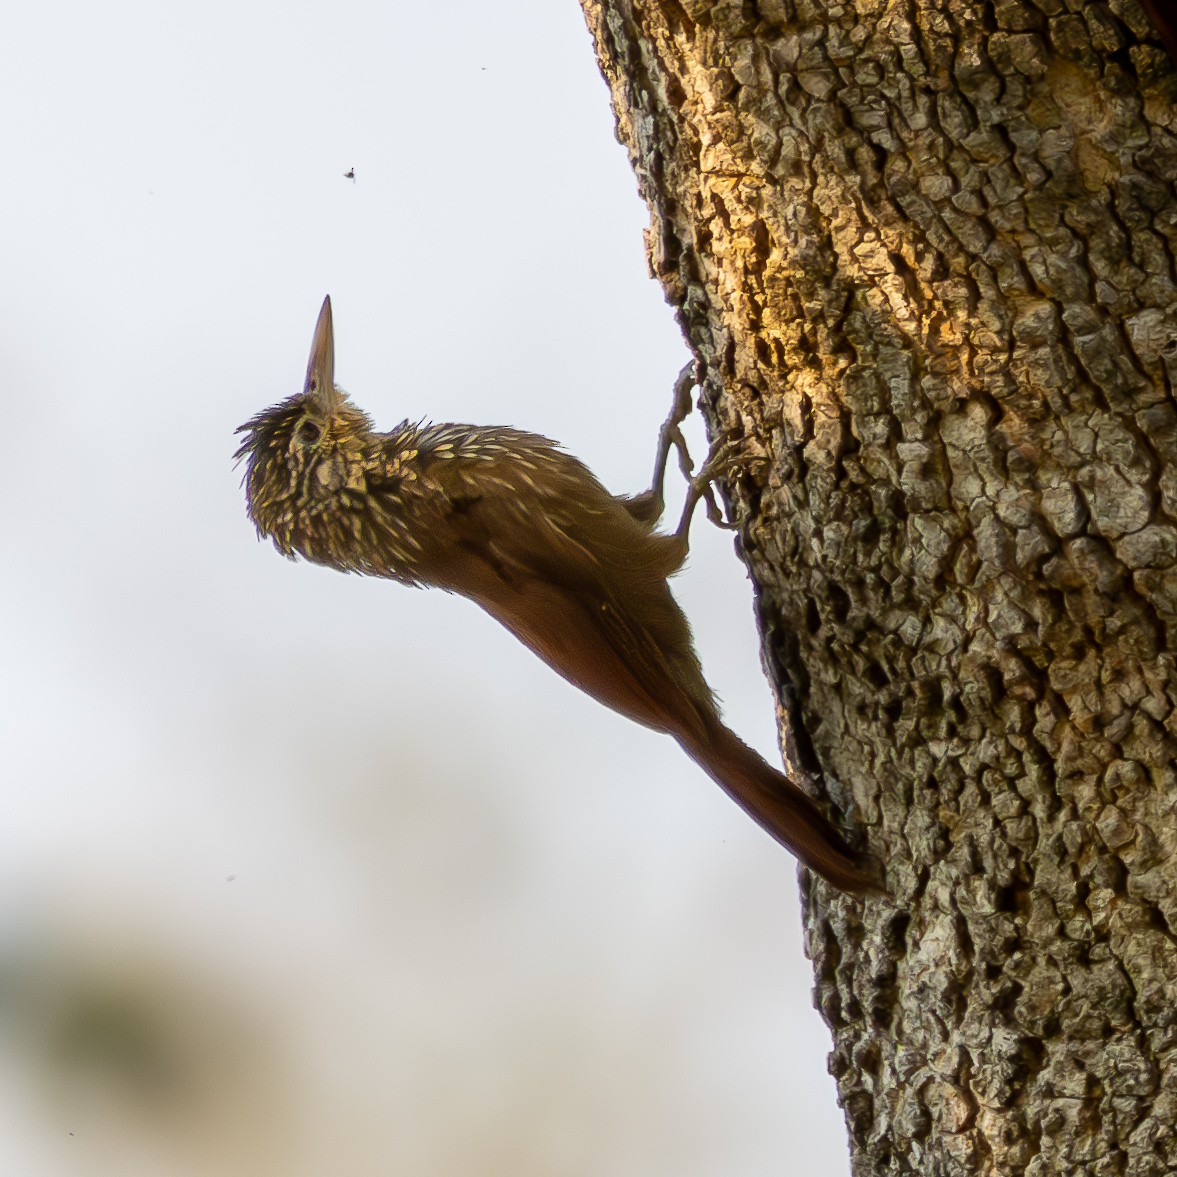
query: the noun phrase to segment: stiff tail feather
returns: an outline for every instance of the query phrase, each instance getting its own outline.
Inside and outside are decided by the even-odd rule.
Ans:
[[[886,886],[866,873],[836,829],[801,790],[781,772],[770,765],[720,722],[716,722],[704,741],[680,740],[685,751],[764,829],[809,868],[843,891],[854,895],[887,894]]]

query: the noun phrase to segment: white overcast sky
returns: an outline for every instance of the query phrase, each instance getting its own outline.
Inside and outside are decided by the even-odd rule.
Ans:
[[[254,539],[231,460],[235,425],[299,388],[320,299],[333,295],[339,381],[384,429],[405,417],[518,425],[559,439],[619,492],[642,489],[685,344],[643,260],[641,205],[576,1],[166,5],[111,2],[23,4],[5,17],[0,378],[5,413],[0,634],[0,1171],[27,1177],[62,1174],[647,1177],[847,1173],[844,1135],[802,948],[793,860],[750,823],[673,745],[579,696],[468,602],[286,562]],[[699,517],[690,569],[676,583],[731,724],[776,759],[771,694],[761,674],[748,585],[730,542]]]

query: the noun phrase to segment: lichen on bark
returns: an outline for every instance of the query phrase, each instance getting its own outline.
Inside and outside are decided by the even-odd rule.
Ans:
[[[581,0],[650,216],[647,257],[706,372],[703,400],[713,435],[736,440],[743,462],[724,488],[742,524],[739,547],[755,582],[765,658],[798,757],[863,846],[885,863],[895,902],[847,900],[811,879],[805,893],[807,939],[858,1174],[1161,1174],[1177,1170],[1177,782],[1173,754],[1177,718],[1177,74],[1135,0],[852,0]]]

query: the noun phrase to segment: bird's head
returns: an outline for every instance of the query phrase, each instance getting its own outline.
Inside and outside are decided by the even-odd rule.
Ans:
[[[325,297],[315,329],[303,391],[256,415],[236,431],[245,436],[234,457],[246,461],[244,482],[249,513],[261,536],[272,538],[279,550],[291,557],[298,550],[314,560],[315,554],[305,550],[303,538],[315,517],[354,480],[354,468],[371,430],[371,422],[334,383],[334,345],[331,300]]]

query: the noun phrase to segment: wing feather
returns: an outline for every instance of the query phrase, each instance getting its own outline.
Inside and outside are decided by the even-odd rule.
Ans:
[[[449,434],[441,440],[448,447],[426,462],[422,471],[442,488],[451,505],[450,534],[488,562],[505,581],[523,583],[534,577],[573,595],[604,642],[617,654],[646,694],[666,707],[666,694],[681,693],[698,714],[715,716],[715,702],[693,648],[688,623],[667,586],[667,577],[680,568],[684,552],[677,538],[656,533],[651,523],[635,518],[621,498],[612,495],[582,463],[542,436],[506,430],[478,430],[471,438]]]

